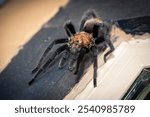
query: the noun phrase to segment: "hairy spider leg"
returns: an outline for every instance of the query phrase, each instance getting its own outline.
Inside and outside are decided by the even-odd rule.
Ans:
[[[63,54],[61,59],[60,59],[58,67],[61,69],[63,68],[64,64],[65,63],[69,56],[69,50],[67,49]]]
[[[115,49],[113,44],[112,43],[110,39],[110,35],[105,35],[104,40],[105,38],[106,43],[110,48],[110,49],[104,56],[104,62],[108,61],[107,60],[107,56],[115,50],[113,49]]]
[[[76,66],[75,67],[74,74],[77,74],[79,69],[80,64],[84,57],[85,53],[87,53],[87,49],[86,48],[82,48],[80,52],[79,57],[77,59]]]
[[[107,56],[114,51],[115,48],[114,47],[111,41],[110,37],[110,33],[112,26],[111,28],[110,24],[106,23],[101,23],[97,24],[94,24],[93,31],[93,37],[99,36],[98,35],[98,30],[102,30],[104,34],[104,45],[108,45],[110,48],[110,49],[104,56],[104,62],[108,61],[107,60]],[[95,42],[96,40],[97,39],[99,38],[95,38]]]
[[[45,72],[45,71],[48,67],[50,63],[54,60],[57,55],[58,55],[63,51],[68,48],[68,45],[66,44],[61,46],[56,50],[57,51],[53,53],[51,57],[45,64],[41,65],[41,66],[38,70],[34,77],[33,78],[29,83],[30,86],[34,81],[40,74]]]
[[[93,67],[94,71],[93,78],[93,82],[94,88],[97,87],[97,69],[98,65],[97,60],[97,56],[98,54],[96,46],[92,46],[91,49],[91,51],[93,55]]]
[[[93,76],[93,83],[94,87],[97,87],[97,69],[98,65],[97,60],[98,50],[96,46],[92,46],[90,49],[92,53],[93,59],[93,67],[94,71]],[[98,39],[99,25],[100,27],[99,23],[95,23],[97,24],[94,24],[93,29],[93,36],[94,40]]]
[[[92,34],[94,39],[96,40],[98,37],[99,27],[99,23],[95,23],[97,24],[94,24],[93,29],[93,34]]]
[[[86,13],[85,11],[85,15],[89,17],[91,16],[91,17],[95,18],[99,17],[98,16],[95,10],[93,9],[89,9],[89,11],[88,9]]]
[[[66,33],[68,36],[69,37],[70,37],[76,33],[75,28],[71,21],[69,20],[65,23],[64,27],[66,31]]]
[[[75,67],[76,62],[79,56],[79,53],[74,54],[70,53],[69,52],[70,56],[70,59],[68,69],[71,71],[73,71]]]
[[[80,32],[84,30],[83,29],[85,23],[88,19],[88,17],[87,16],[83,16],[81,20],[80,26],[79,29]]]
[[[32,74],[33,74],[38,71],[38,70],[43,62],[43,61],[47,54],[51,49],[54,45],[63,43],[67,43],[68,41],[68,39],[66,38],[59,38],[61,39],[57,39],[52,42],[45,51],[40,60],[36,68],[32,70]]]
[[[80,25],[79,30],[79,31],[83,31],[83,28],[85,23],[88,19],[92,17],[93,18],[97,18],[98,15],[96,14],[95,10],[91,9],[87,11],[86,11],[83,16],[82,16]]]

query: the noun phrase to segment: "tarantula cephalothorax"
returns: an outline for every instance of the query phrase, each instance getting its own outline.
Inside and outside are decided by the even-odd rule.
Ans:
[[[92,54],[94,64],[94,68],[93,83],[95,88],[97,85],[96,76],[97,78],[97,53],[98,55],[97,45],[100,44],[108,45],[110,48],[110,49],[104,56],[104,60],[106,63],[106,58],[114,49],[114,47],[110,39],[110,34],[111,26],[112,26],[110,23],[102,21],[96,14],[94,10],[88,10],[83,16],[81,22],[79,30],[79,32],[76,32],[76,31],[73,24],[72,25],[71,21],[67,21],[64,26],[68,38],[63,38],[54,40],[48,47],[45,51],[39,62],[37,66],[32,72],[32,73],[36,73],[34,77],[29,83],[30,86],[38,76],[46,71],[46,69],[50,67],[50,63],[54,60],[57,55],[64,51],[64,52],[61,59],[60,60],[59,64],[59,68],[62,68],[64,64],[65,61],[69,58],[71,58],[71,60],[69,64],[69,69],[75,73],[73,74],[77,74],[78,73],[79,65],[83,58],[86,53],[91,52]],[[47,61],[44,61],[44,59],[53,46],[53,45],[60,44],[61,44],[64,43],[64,45],[60,46],[49,58]]]

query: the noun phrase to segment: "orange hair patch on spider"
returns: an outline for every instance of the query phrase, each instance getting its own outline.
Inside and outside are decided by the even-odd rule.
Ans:
[[[93,40],[91,35],[89,33],[83,32],[79,32],[77,33],[73,36],[72,36],[70,40],[70,44],[76,44],[80,46],[81,47],[87,47],[87,48],[91,46],[93,44]]]

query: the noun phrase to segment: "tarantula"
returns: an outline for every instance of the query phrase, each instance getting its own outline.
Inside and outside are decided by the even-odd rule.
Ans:
[[[93,83],[95,88],[97,85],[97,79],[96,81],[97,75],[97,57],[98,53],[97,46],[99,44],[107,45],[111,48],[110,49],[104,56],[104,60],[106,63],[107,57],[114,49],[114,47],[110,39],[110,33],[112,26],[110,22],[106,22],[101,20],[102,19],[98,17],[94,10],[88,10],[83,16],[81,20],[81,22],[78,33],[75,29],[75,28],[71,21],[67,21],[64,26],[68,38],[62,38],[54,40],[48,47],[45,51],[39,62],[37,66],[32,72],[32,73],[36,73],[32,80],[29,83],[30,86],[34,81],[40,74],[45,72],[46,69],[50,67],[50,63],[54,60],[56,56],[60,54],[61,52],[65,51],[62,56],[59,63],[59,68],[62,68],[64,64],[65,61],[70,57],[71,57],[71,60],[69,64],[69,70],[73,71],[74,74],[77,74],[79,69],[79,66],[83,58],[86,53],[91,52],[94,64]],[[60,44],[64,43],[64,45],[60,46],[51,56],[47,61],[44,61],[43,61],[47,54],[55,44]]]

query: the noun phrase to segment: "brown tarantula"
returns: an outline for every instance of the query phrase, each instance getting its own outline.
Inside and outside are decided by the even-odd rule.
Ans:
[[[67,21],[64,26],[66,32],[68,36],[68,38],[63,38],[54,40],[48,47],[45,51],[39,62],[37,66],[32,72],[32,73],[36,73],[34,77],[29,83],[30,86],[36,78],[48,68],[50,67],[50,63],[55,59],[55,57],[65,50],[61,59],[59,63],[59,68],[62,68],[64,64],[64,63],[67,59],[67,58],[71,57],[71,60],[69,64],[69,69],[75,73],[73,74],[77,74],[78,72],[79,66],[83,58],[86,53],[91,52],[92,54],[94,64],[94,68],[93,83],[95,88],[97,85],[97,79],[96,81],[97,73],[97,56],[98,54],[97,45],[102,44],[106,46],[107,44],[110,48],[110,49],[104,56],[104,60],[106,63],[106,59],[109,54],[114,50],[114,47],[110,39],[110,33],[112,26],[112,22],[106,22],[101,20],[97,15],[94,10],[88,10],[83,16],[81,20],[80,29],[79,27],[79,32],[76,32],[76,31],[73,24],[72,25],[71,21]],[[60,46],[52,55],[47,61],[44,61],[43,61],[47,54],[55,44],[60,44],[64,43],[64,45]]]

